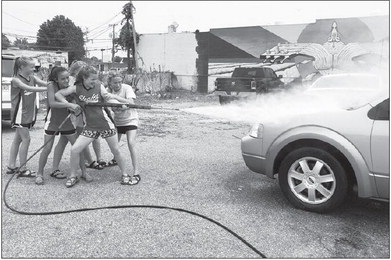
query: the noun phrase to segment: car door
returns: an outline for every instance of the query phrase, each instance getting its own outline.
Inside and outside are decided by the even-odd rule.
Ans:
[[[389,191],[390,193],[389,184],[389,168],[390,164],[389,143],[389,98],[388,98],[371,109],[368,114],[369,117],[374,120],[373,126],[371,134],[371,150],[372,168],[372,172],[374,176],[379,196],[382,198],[389,198]]]

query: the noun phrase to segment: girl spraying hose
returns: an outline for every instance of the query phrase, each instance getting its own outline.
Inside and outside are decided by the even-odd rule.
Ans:
[[[80,155],[84,148],[88,146],[92,141],[100,136],[106,140],[114,156],[117,160],[122,174],[121,184],[126,185],[134,185],[138,183],[138,178],[132,177],[126,173],[125,162],[119,151],[119,146],[117,138],[117,132],[113,122],[106,110],[105,111],[102,107],[84,106],[85,126],[83,131],[72,147],[71,152],[71,157],[70,161],[71,167],[71,172],[66,183],[66,187],[72,187],[80,180],[76,173],[77,171],[77,165]],[[104,87],[98,80],[98,74],[94,67],[90,66],[84,66],[77,75],[75,85],[59,91],[55,95],[56,99],[64,103],[68,103],[65,97],[75,93],[77,102],[83,106],[87,102],[100,102],[104,99],[106,101],[110,99],[115,99],[124,103],[129,103],[129,101],[125,99],[112,94],[109,94]]]
[[[46,86],[47,83],[37,78],[33,75],[35,68],[35,62],[30,58],[22,56],[15,59],[14,72],[14,76],[11,82],[11,127],[16,129],[14,139],[11,146],[7,174],[15,174],[17,167],[15,166],[18,153],[19,153],[20,165],[25,164],[27,158],[28,150],[30,143],[30,135],[29,131],[35,123],[37,113],[36,98],[36,92],[42,92],[47,90]],[[25,166],[17,172],[19,177],[34,177],[35,173],[25,167]],[[36,87],[36,85],[45,86],[43,87]]]
[[[128,146],[130,153],[134,172],[134,176],[140,180],[140,177],[138,173],[136,153],[135,147],[136,145],[135,138],[136,140],[136,134],[138,123],[138,115],[136,109],[124,108],[112,108],[114,115],[114,121],[117,129],[118,135],[118,141],[120,141],[122,134],[126,134]],[[128,100],[133,104],[136,96],[131,86],[126,84],[121,83],[123,80],[121,74],[117,73],[110,73],[107,80],[108,84],[108,92],[112,93]],[[111,162],[116,164],[115,158]]]
[[[96,155],[97,159],[96,161],[93,160],[91,154],[89,147],[87,146],[83,152],[84,158],[88,163],[85,167],[90,168],[101,170],[106,166],[106,162],[101,159],[100,143],[100,139],[95,139],[92,143],[93,149]],[[64,150],[68,142],[68,139],[61,136],[59,141],[55,148],[54,152],[53,167],[54,170],[58,170],[59,163],[60,161],[55,159],[61,158]],[[76,80],[76,76],[79,71],[83,67],[87,65],[84,61],[73,61],[69,69],[69,86],[73,86]],[[84,116],[80,115],[76,117],[72,115],[71,119],[76,127],[77,136],[79,136],[82,131],[84,127],[83,117]]]
[[[44,129],[45,128],[44,143],[49,142],[42,151],[39,158],[39,167],[35,181],[36,185],[41,185],[44,183],[43,174],[46,163],[54,142],[53,136],[56,132],[67,139],[71,144],[74,144],[76,140],[76,131],[74,126],[70,120],[67,120],[60,130],[59,128],[60,124],[65,120],[69,113],[68,109],[72,109],[76,106],[70,103],[66,104],[55,100],[55,93],[61,89],[65,89],[68,88],[69,80],[69,73],[64,67],[53,67],[49,76],[49,83],[47,88],[48,94],[47,96],[48,100],[48,106]],[[82,172],[82,176],[87,182],[92,181],[92,179],[86,172],[83,158],[81,158],[80,165]],[[60,179],[67,178],[64,174],[58,170],[54,170],[50,176]],[[60,161],[62,158],[54,158],[53,161]],[[53,155],[58,157],[58,152]]]

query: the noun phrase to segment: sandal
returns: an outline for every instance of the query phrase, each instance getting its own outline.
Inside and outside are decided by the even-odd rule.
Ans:
[[[109,167],[118,165],[117,161],[115,159],[113,159],[111,160],[107,163],[108,168]]]
[[[64,175],[66,174],[64,173],[57,169],[58,170],[53,171],[50,175],[50,176],[55,178],[58,179],[64,179],[68,176]]]
[[[44,183],[43,175],[37,175],[35,179],[35,183],[38,185],[43,185]]]
[[[11,169],[8,165],[7,168],[6,174],[13,174],[17,172],[18,167],[12,168]]]
[[[121,184],[124,185],[135,185],[139,183],[139,179],[134,177],[135,176],[131,176],[127,175],[126,176],[122,176]]]
[[[95,169],[102,170],[104,167],[97,162],[95,161],[92,162],[92,163],[88,165],[87,163],[86,167],[89,168]]]
[[[103,160],[101,159],[96,162],[103,167],[106,167],[107,165],[107,163]]]
[[[66,187],[68,188],[72,187],[77,183],[79,182],[80,178],[78,177],[72,177],[68,178],[65,184]]]
[[[138,182],[142,181],[141,180],[141,176],[138,174],[132,176],[137,179]]]
[[[28,169],[22,171],[21,172],[20,170],[17,176],[17,178],[22,177],[26,177],[30,178],[32,177],[36,177],[36,172],[32,171]]]
[[[92,182],[93,180],[93,179],[89,174],[85,173],[81,175],[81,178],[85,180],[87,182]]]

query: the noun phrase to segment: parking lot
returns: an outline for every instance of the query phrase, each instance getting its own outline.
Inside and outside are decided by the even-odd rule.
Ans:
[[[389,258],[389,204],[352,198],[340,209],[328,214],[318,214],[295,209],[285,199],[279,189],[278,181],[252,172],[246,167],[241,156],[239,139],[249,131],[248,124],[181,111],[139,110],[140,124],[138,135],[138,151],[142,180],[137,186],[120,186],[120,170],[114,167],[89,171],[95,180],[91,183],[82,182],[70,189],[65,188],[64,181],[48,177],[52,158],[51,153],[46,168],[45,186],[36,186],[33,179],[24,178],[13,180],[7,194],[9,203],[19,209],[30,211],[50,211],[126,204],[159,205],[186,209],[200,213],[214,219],[236,232],[269,258]],[[149,209],[127,209],[105,210],[59,215],[39,216],[23,216],[11,212],[2,205],[2,257],[7,258],[232,258],[255,258],[259,256],[230,234],[216,225],[191,215],[167,210]],[[216,97],[191,95],[187,97],[166,101],[156,101],[160,105],[178,108],[218,105]],[[2,188],[10,177],[5,174],[13,133],[8,124],[3,122],[2,143]],[[43,143],[43,123],[44,111],[40,111],[36,126],[31,132],[30,154]],[[69,170],[69,145],[64,154],[60,167],[65,171]],[[102,142],[103,158],[110,161],[111,157],[107,144]],[[130,157],[124,138],[120,144],[130,166]],[[38,157],[34,157],[28,165],[33,171],[38,169]]]

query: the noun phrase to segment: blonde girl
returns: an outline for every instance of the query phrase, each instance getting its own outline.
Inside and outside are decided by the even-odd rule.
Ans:
[[[36,103],[36,92],[42,92],[47,90],[46,86],[46,82],[41,80],[34,76],[35,66],[34,60],[28,57],[21,56],[21,57],[16,58],[14,66],[14,74],[11,83],[11,127],[15,129],[15,135],[11,145],[9,162],[6,174],[15,174],[18,167],[16,167],[16,159],[19,153],[20,166],[26,163],[28,151],[30,143],[30,135],[29,130],[34,126],[36,119],[38,109]],[[25,164],[19,171],[19,177],[35,177],[35,172],[28,170]],[[36,85],[43,86],[38,88]]]

